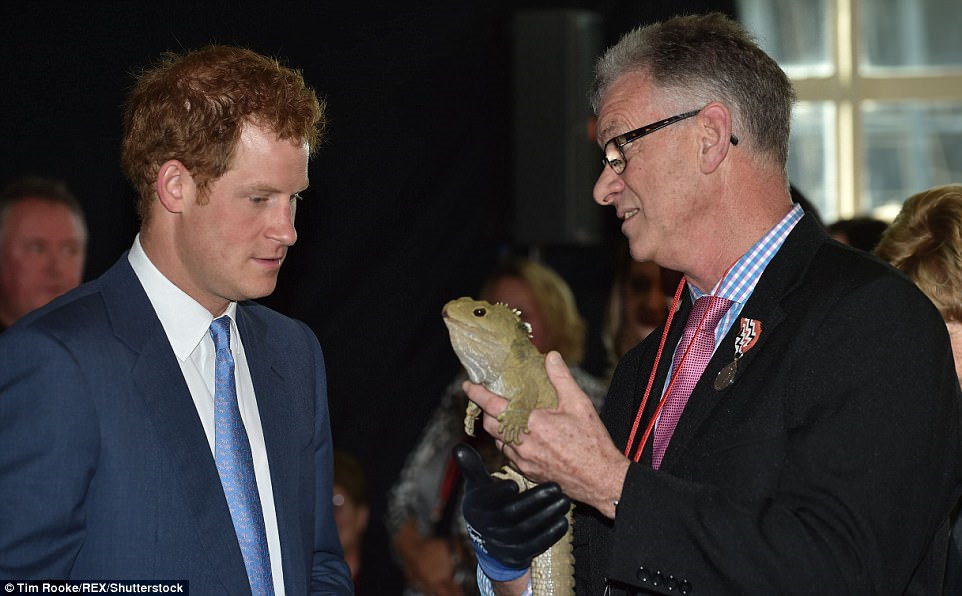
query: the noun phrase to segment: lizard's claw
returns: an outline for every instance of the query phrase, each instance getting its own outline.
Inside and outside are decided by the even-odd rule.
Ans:
[[[468,401],[468,404],[464,421],[464,427],[465,433],[469,436],[474,437],[475,435],[474,429],[475,423],[480,414],[481,410],[479,406],[473,402]]]
[[[530,432],[527,425],[528,414],[526,412],[514,411],[509,408],[504,411],[498,416],[499,423],[499,432],[502,436],[505,443],[520,445],[522,441],[521,434]]]

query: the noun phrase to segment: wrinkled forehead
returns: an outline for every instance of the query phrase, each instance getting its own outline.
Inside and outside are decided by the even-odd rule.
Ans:
[[[647,73],[640,71],[631,71],[621,75],[612,81],[602,92],[598,109],[597,140],[600,145],[616,136],[661,118],[660,114],[665,113],[661,98]]]

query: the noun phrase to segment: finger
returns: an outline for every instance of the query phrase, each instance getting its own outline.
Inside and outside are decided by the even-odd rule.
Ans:
[[[541,509],[541,503],[531,501],[530,505],[524,507],[520,510],[516,507],[517,501],[524,498],[519,492],[517,484],[510,480],[492,480],[490,483],[466,490],[462,505],[462,512],[466,521],[485,537],[493,531],[510,533],[520,521],[537,514]]]
[[[452,450],[452,454],[467,482],[473,485],[483,485],[492,482],[492,480],[486,469],[481,457],[475,449],[464,443],[458,443]]]
[[[485,413],[482,418],[482,426],[485,432],[497,442],[501,442],[502,445],[499,449],[502,455],[505,455],[504,450],[511,445],[509,445],[504,443],[503,436],[499,433],[500,423],[497,416],[491,415]]]
[[[522,493],[504,508],[503,515],[511,525],[524,523],[528,520],[534,520],[532,525],[538,525],[540,519],[556,515],[564,515],[570,506],[570,501],[562,492],[557,483],[551,482],[536,486]]]
[[[561,405],[561,400],[568,399],[570,395],[579,394],[583,397],[585,401],[590,403],[586,395],[571,374],[570,370],[559,353],[555,351],[550,351],[545,358],[545,367],[547,375],[559,398],[559,408]]]
[[[568,520],[564,517],[556,517],[548,524],[535,533],[528,535],[523,539],[519,540],[517,535],[507,540],[492,536],[487,542],[489,549],[498,552],[498,560],[509,567],[521,567],[529,565],[532,558],[543,553],[554,544],[564,537],[568,529]]]
[[[551,351],[546,355],[545,362],[545,368],[549,378],[553,385],[558,389],[564,386],[577,385],[577,383],[572,376],[570,371],[559,352],[555,351]]]
[[[470,513],[475,522],[480,523],[487,522],[490,517],[496,523],[502,524],[509,523],[508,511],[518,498],[518,486],[511,480],[496,480],[492,479],[489,483],[478,486],[472,486],[470,490],[466,490],[462,508],[466,515]]]
[[[461,387],[470,400],[476,404],[487,414],[492,416],[496,416],[507,406],[507,400],[500,396],[490,391],[482,385],[466,381]]]
[[[518,520],[509,527],[503,528],[506,536],[513,534],[517,537],[531,537],[542,534],[555,524],[557,520],[565,517],[571,506],[569,501],[565,498],[560,498],[548,503],[542,508],[525,518]],[[494,528],[489,533],[492,538],[497,537],[502,528]]]

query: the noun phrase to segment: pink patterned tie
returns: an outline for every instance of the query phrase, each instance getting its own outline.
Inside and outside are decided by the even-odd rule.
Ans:
[[[714,350],[715,327],[733,302],[724,298],[706,295],[697,299],[687,320],[682,337],[673,357],[673,370],[674,378],[654,432],[652,468],[658,469],[679,419],[693,389],[703,372]]]

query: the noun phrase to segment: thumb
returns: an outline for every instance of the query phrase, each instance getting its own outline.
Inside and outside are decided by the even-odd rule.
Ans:
[[[475,449],[464,443],[458,443],[452,450],[452,454],[460,469],[466,481],[470,485],[478,486],[492,482],[491,476],[489,475],[481,457]]]
[[[548,377],[554,387],[561,388],[569,385],[577,385],[561,355],[556,351],[551,351],[546,355],[545,362],[545,366]]]

